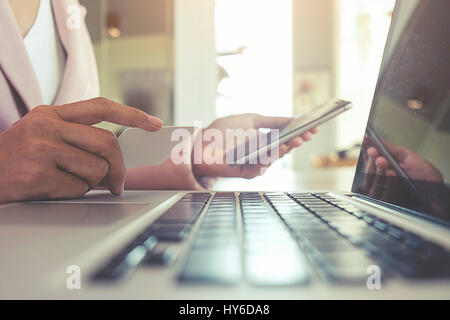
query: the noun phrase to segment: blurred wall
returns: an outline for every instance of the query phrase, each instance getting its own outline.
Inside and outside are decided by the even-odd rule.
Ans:
[[[317,99],[314,103],[323,103],[319,99],[328,99],[334,96],[334,65],[335,61],[334,34],[334,28],[335,24],[334,15],[334,0],[293,0],[293,59],[294,77],[304,75],[314,80],[318,79],[323,82],[317,84],[317,86],[326,86],[330,89],[325,93],[321,93],[321,98]],[[314,138],[312,142],[306,143],[300,148],[293,151],[293,167],[297,169],[303,169],[310,168],[310,158],[313,153],[323,154],[327,154],[335,149],[336,142],[335,138],[336,134],[336,122],[333,120],[320,127],[319,132]],[[306,110],[296,110],[294,104],[294,113]],[[323,81],[330,82],[324,84]]]
[[[292,0],[293,10],[293,39],[294,61],[294,68],[297,70],[323,69],[324,68],[332,70],[334,63],[334,36],[333,32],[334,22],[334,0]]]
[[[215,30],[214,26],[215,6],[213,0],[175,0],[174,11],[174,45],[175,49],[174,68],[175,85],[174,92],[174,99],[175,125],[193,126],[195,121],[201,121],[204,126],[208,125],[215,117],[215,102],[217,87],[217,72],[215,42]]]
[[[163,119],[166,125],[173,124],[173,61],[174,57],[173,38],[173,0],[135,0],[131,1],[113,0],[79,0],[87,9],[86,21],[93,44],[98,66],[100,82],[101,95],[117,101],[133,105]],[[111,14],[116,16],[116,21],[120,30],[120,36],[116,39],[107,35],[108,18]]]

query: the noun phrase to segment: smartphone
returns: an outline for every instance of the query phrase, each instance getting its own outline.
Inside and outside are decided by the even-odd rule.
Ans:
[[[256,160],[263,155],[269,154],[273,149],[299,135],[303,134],[319,125],[324,123],[342,113],[350,109],[353,106],[351,102],[339,99],[333,99],[315,108],[309,112],[293,118],[293,120],[284,128],[279,132],[278,136],[273,134],[273,132],[268,133],[269,136],[267,144],[259,145],[255,150],[248,150],[247,154],[240,156],[237,155],[237,148],[233,150],[234,154],[234,164],[240,164],[255,163]]]

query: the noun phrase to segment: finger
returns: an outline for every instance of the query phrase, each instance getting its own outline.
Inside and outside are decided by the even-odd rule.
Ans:
[[[387,161],[384,157],[380,156],[375,159],[375,164],[377,167],[377,168],[385,170],[389,167],[389,165]]]
[[[391,198],[393,193],[392,194],[393,182],[394,182],[393,179],[396,175],[394,171],[392,169],[388,169],[385,173],[385,182],[384,191],[381,199],[385,201],[390,201]]]
[[[86,181],[75,176],[70,173],[58,170],[51,179],[52,185],[47,192],[46,198],[53,199],[59,199],[78,198],[82,197],[85,193],[89,191],[89,186]]]
[[[123,191],[123,183],[125,176],[125,167],[123,157],[115,135],[106,130],[90,126],[66,122],[62,128],[59,128],[59,133],[62,139],[67,143],[73,146],[94,154],[106,160],[109,165],[109,170],[102,183],[107,186],[113,194],[121,194]]]
[[[104,121],[106,121],[121,125],[136,127],[149,131],[158,131],[162,126],[162,121],[155,117],[153,117],[138,109],[120,104],[105,98],[94,98],[96,99],[87,100],[59,106],[54,109],[58,116],[65,121],[91,125]]]
[[[287,142],[288,147],[291,149],[298,147],[300,147],[303,143],[303,138],[301,137],[296,137]]]
[[[394,157],[396,160],[401,161],[405,158],[409,151],[407,148],[400,146],[393,145],[390,143],[384,140],[382,140],[382,143]]]
[[[365,171],[365,179],[363,183],[363,191],[368,194],[373,184],[375,177],[374,177],[376,170],[375,162],[375,158],[369,155],[369,152],[366,153],[370,156],[368,156]]]
[[[292,119],[291,117],[269,117],[260,115],[256,115],[255,122],[255,126],[258,128],[263,128],[280,129],[286,126]]]
[[[304,141],[308,141],[312,139],[312,133],[308,131],[308,132],[305,133],[301,135]]]
[[[393,156],[397,161],[403,161],[408,154],[408,153],[412,153],[407,148],[399,146],[389,145],[388,150]]]
[[[83,150],[66,144],[60,144],[52,153],[56,164],[59,168],[80,178],[86,181],[91,189],[98,185],[103,178],[109,173],[109,163],[104,158],[97,156],[92,153]]]
[[[375,178],[370,190],[369,193],[370,196],[378,198],[383,192],[384,188],[385,178],[385,170],[382,168],[377,167],[376,172]]]
[[[318,127],[316,127],[312,129],[309,131],[313,134],[319,133],[317,132],[319,131]]]
[[[390,169],[386,171],[386,176],[391,177],[395,177],[397,176],[394,170]]]
[[[370,147],[367,149],[367,153],[370,158],[375,159],[379,156],[378,150],[374,147]]]
[[[279,147],[279,157],[277,158],[281,158],[282,157],[289,152],[290,148],[285,144],[284,144]]]

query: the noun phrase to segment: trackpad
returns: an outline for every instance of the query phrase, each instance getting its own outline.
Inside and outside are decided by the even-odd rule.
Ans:
[[[125,204],[119,203],[115,204],[107,203],[28,203],[19,205],[12,206],[0,211],[0,225],[23,225],[72,226],[91,226],[110,225],[133,213],[138,211],[146,206],[146,204]]]
[[[112,195],[109,191],[103,190],[94,190],[86,194],[83,198],[77,199],[73,199],[61,201],[44,201],[50,203],[114,203],[142,204],[149,204],[156,205],[169,198],[177,194],[177,192],[169,191],[137,191],[129,190],[125,191],[122,195],[118,196]],[[35,203],[43,203],[41,201]]]
[[[125,223],[139,215],[152,209],[178,193],[171,191],[127,191],[121,196],[114,196],[106,191],[93,191],[83,198],[70,200],[56,201],[35,201],[6,206],[0,209],[0,228],[5,225],[26,225],[61,226],[87,226],[98,227]]]

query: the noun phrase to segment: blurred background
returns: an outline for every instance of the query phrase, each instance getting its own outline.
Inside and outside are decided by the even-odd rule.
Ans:
[[[142,109],[163,119],[166,125],[191,125],[200,120],[206,127],[214,118],[240,113],[255,112],[267,115],[290,116],[305,112],[332,97],[347,99],[354,103],[353,110],[322,126],[314,141],[306,144],[276,164],[275,168],[290,168],[304,170],[341,166],[354,167],[365,128],[395,1],[390,0],[154,0],[80,0],[87,9],[86,21],[94,45],[101,82],[101,95]]]

